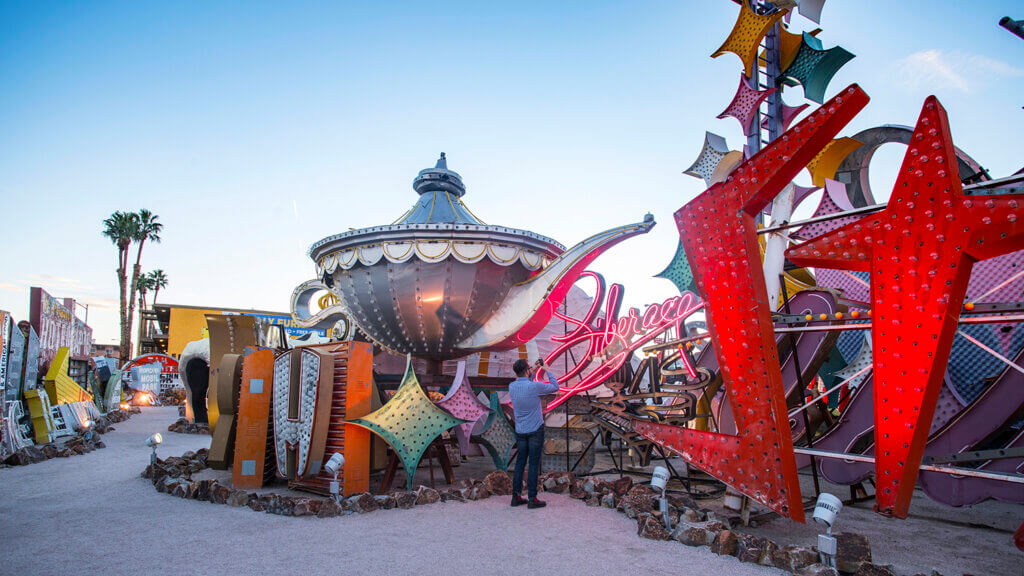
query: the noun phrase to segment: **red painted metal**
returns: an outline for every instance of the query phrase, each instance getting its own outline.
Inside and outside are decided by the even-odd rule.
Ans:
[[[873,317],[876,465],[876,510],[887,515],[906,517],[964,299],[972,266],[977,261],[1024,249],[1024,195],[968,196],[963,194],[946,112],[934,96],[925,102],[887,208],[787,251],[787,258],[800,265],[870,272]]]
[[[681,455],[684,459],[786,517],[803,522],[804,515],[788,421],[782,377],[757,239],[755,217],[868,102],[868,97],[857,85],[852,85],[737,168],[725,182],[714,185],[674,214],[699,291],[705,295],[707,320],[738,431],[734,436],[634,420],[635,431]]]

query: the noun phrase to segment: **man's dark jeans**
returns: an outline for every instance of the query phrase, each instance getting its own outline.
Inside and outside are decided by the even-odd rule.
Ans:
[[[518,454],[513,477],[513,495],[520,495],[522,489],[523,473],[528,461],[529,465],[529,471],[527,481],[528,499],[532,500],[536,499],[538,487],[538,478],[540,466],[540,462],[544,447],[544,425],[537,430],[527,434],[516,434]]]

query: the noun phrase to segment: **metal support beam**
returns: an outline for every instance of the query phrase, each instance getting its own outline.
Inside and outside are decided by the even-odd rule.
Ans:
[[[1019,474],[991,472],[968,468],[961,468],[949,466],[939,466],[932,464],[921,464],[920,470],[963,476],[1005,481],[1013,483],[1024,484],[1024,475]],[[874,463],[876,459],[871,456],[834,452],[824,450],[794,447],[794,453],[825,458],[838,459],[857,462]]]

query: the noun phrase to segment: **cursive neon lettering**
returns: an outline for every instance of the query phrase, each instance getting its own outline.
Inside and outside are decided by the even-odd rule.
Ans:
[[[566,335],[551,337],[559,345],[545,359],[549,364],[578,345],[587,344],[587,353],[578,360],[570,354],[573,365],[559,380],[561,385],[578,376],[581,380],[571,386],[560,386],[561,395],[551,402],[546,410],[553,410],[574,394],[597,387],[622,367],[630,356],[638,349],[668,329],[680,326],[685,319],[703,307],[704,303],[692,292],[686,292],[680,297],[671,297],[660,304],[653,304],[647,307],[641,317],[637,309],[632,308],[626,317],[618,318],[618,311],[621,301],[622,285],[615,284],[608,288],[604,317],[598,317],[600,303],[605,294],[605,284],[602,276],[587,270],[580,277],[594,278],[596,285],[594,301],[583,319],[576,319],[555,310],[555,316],[576,327]],[[696,375],[687,356],[683,354],[687,371],[692,377]],[[580,375],[599,358],[603,357],[598,366],[584,376]]]

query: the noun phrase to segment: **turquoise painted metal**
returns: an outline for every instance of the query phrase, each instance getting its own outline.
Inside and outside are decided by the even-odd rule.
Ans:
[[[410,354],[407,358],[407,367],[401,384],[393,397],[381,408],[363,417],[350,420],[346,422],[368,429],[386,441],[397,454],[407,474],[407,489],[412,489],[414,475],[420,460],[429,445],[443,432],[466,422],[449,414],[434,404],[424,393],[412,368],[412,358]]]

